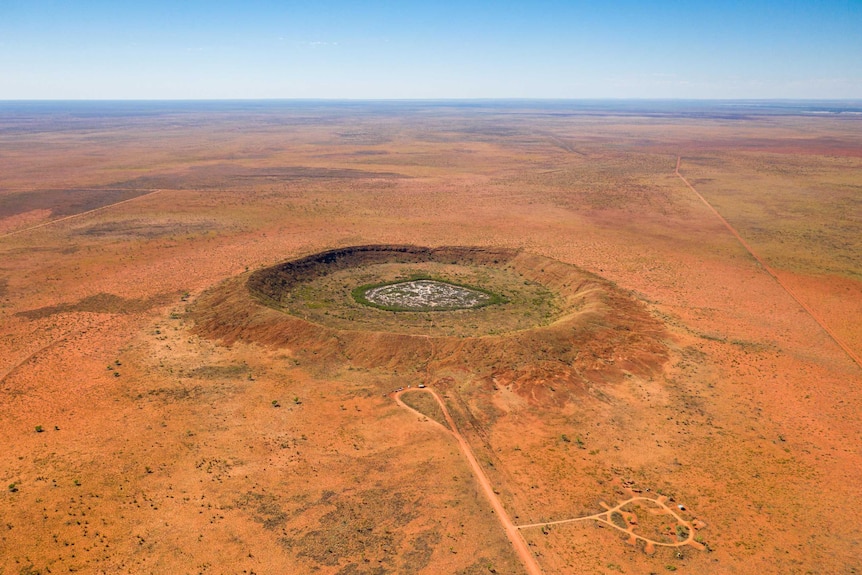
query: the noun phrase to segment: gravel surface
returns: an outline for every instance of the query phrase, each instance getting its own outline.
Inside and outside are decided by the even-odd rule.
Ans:
[[[489,294],[463,287],[434,280],[416,280],[382,286],[368,290],[364,295],[367,300],[381,306],[420,310],[437,309],[462,309],[476,307],[485,303],[492,298]]]

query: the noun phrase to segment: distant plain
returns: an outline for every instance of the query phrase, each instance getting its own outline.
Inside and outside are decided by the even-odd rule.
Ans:
[[[526,525],[592,515],[633,496],[665,496],[686,520],[697,522],[701,548],[630,545],[618,531],[594,520],[520,531],[544,573],[856,573],[862,571],[862,368],[855,359],[862,355],[862,105],[858,102],[0,102],[0,443],[0,573],[110,573],[482,574],[526,572],[450,434],[436,425],[439,407],[424,396],[408,399],[424,419],[396,404],[391,390],[421,383],[439,392],[514,523]],[[523,254],[522,272],[564,294],[570,272],[600,287],[605,307],[574,327],[569,339],[522,336],[531,348],[489,344],[459,358],[453,338],[427,352],[417,341],[435,336],[415,319],[395,341],[380,335],[402,321],[392,313],[351,341],[347,314],[325,328],[262,333],[232,317],[213,318],[225,285],[239,295],[250,273],[334,248],[374,244],[504,249]],[[674,524],[633,503],[639,530],[657,540],[675,541]],[[505,324],[512,332],[555,321],[546,292],[525,289],[538,317]],[[441,338],[502,337],[474,326],[453,327],[464,314],[439,321]],[[781,280],[777,282],[675,172],[676,168]],[[238,309],[254,319],[282,312],[251,310],[252,298]],[[380,346],[401,342],[401,354]]]

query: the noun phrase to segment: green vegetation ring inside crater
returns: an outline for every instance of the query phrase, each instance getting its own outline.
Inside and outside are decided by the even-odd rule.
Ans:
[[[546,286],[543,266],[559,266],[549,260],[507,249],[456,247],[428,248],[413,246],[357,246],[327,251],[260,270],[249,277],[247,287],[259,303],[318,325],[341,330],[466,337],[511,333],[548,325],[570,311],[574,300],[568,295],[562,296]],[[405,284],[422,280],[432,281],[437,288],[464,296],[463,301],[451,306],[423,306],[405,305],[403,301],[384,301],[367,294],[371,290],[392,285],[394,291],[405,291]],[[564,266],[573,283],[582,275],[569,266]],[[559,288],[560,280],[556,277],[552,283]]]
[[[478,287],[457,283],[440,278],[420,277],[414,279],[390,281],[363,285],[352,290],[351,295],[358,303],[387,311],[408,312],[431,311],[449,311],[482,307],[508,302],[503,296]]]

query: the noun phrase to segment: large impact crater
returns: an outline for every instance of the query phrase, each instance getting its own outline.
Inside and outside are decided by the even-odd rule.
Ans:
[[[667,359],[664,326],[647,312],[643,305],[608,281],[575,266],[518,250],[476,247],[424,247],[405,245],[367,245],[341,248],[318,253],[226,280],[203,294],[191,311],[197,333],[230,344],[238,340],[285,348],[297,357],[309,358],[328,369],[347,364],[355,368],[386,368],[416,375],[428,384],[452,374],[465,373],[494,385],[509,385],[518,393],[539,401],[552,392],[558,400],[628,376],[651,377]]]

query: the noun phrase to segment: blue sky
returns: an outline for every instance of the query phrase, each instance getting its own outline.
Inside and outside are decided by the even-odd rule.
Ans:
[[[417,98],[862,98],[862,0],[807,2],[785,1],[663,2],[537,1],[526,2],[458,1],[385,1],[153,0],[132,3],[121,0],[0,0],[0,99]]]

